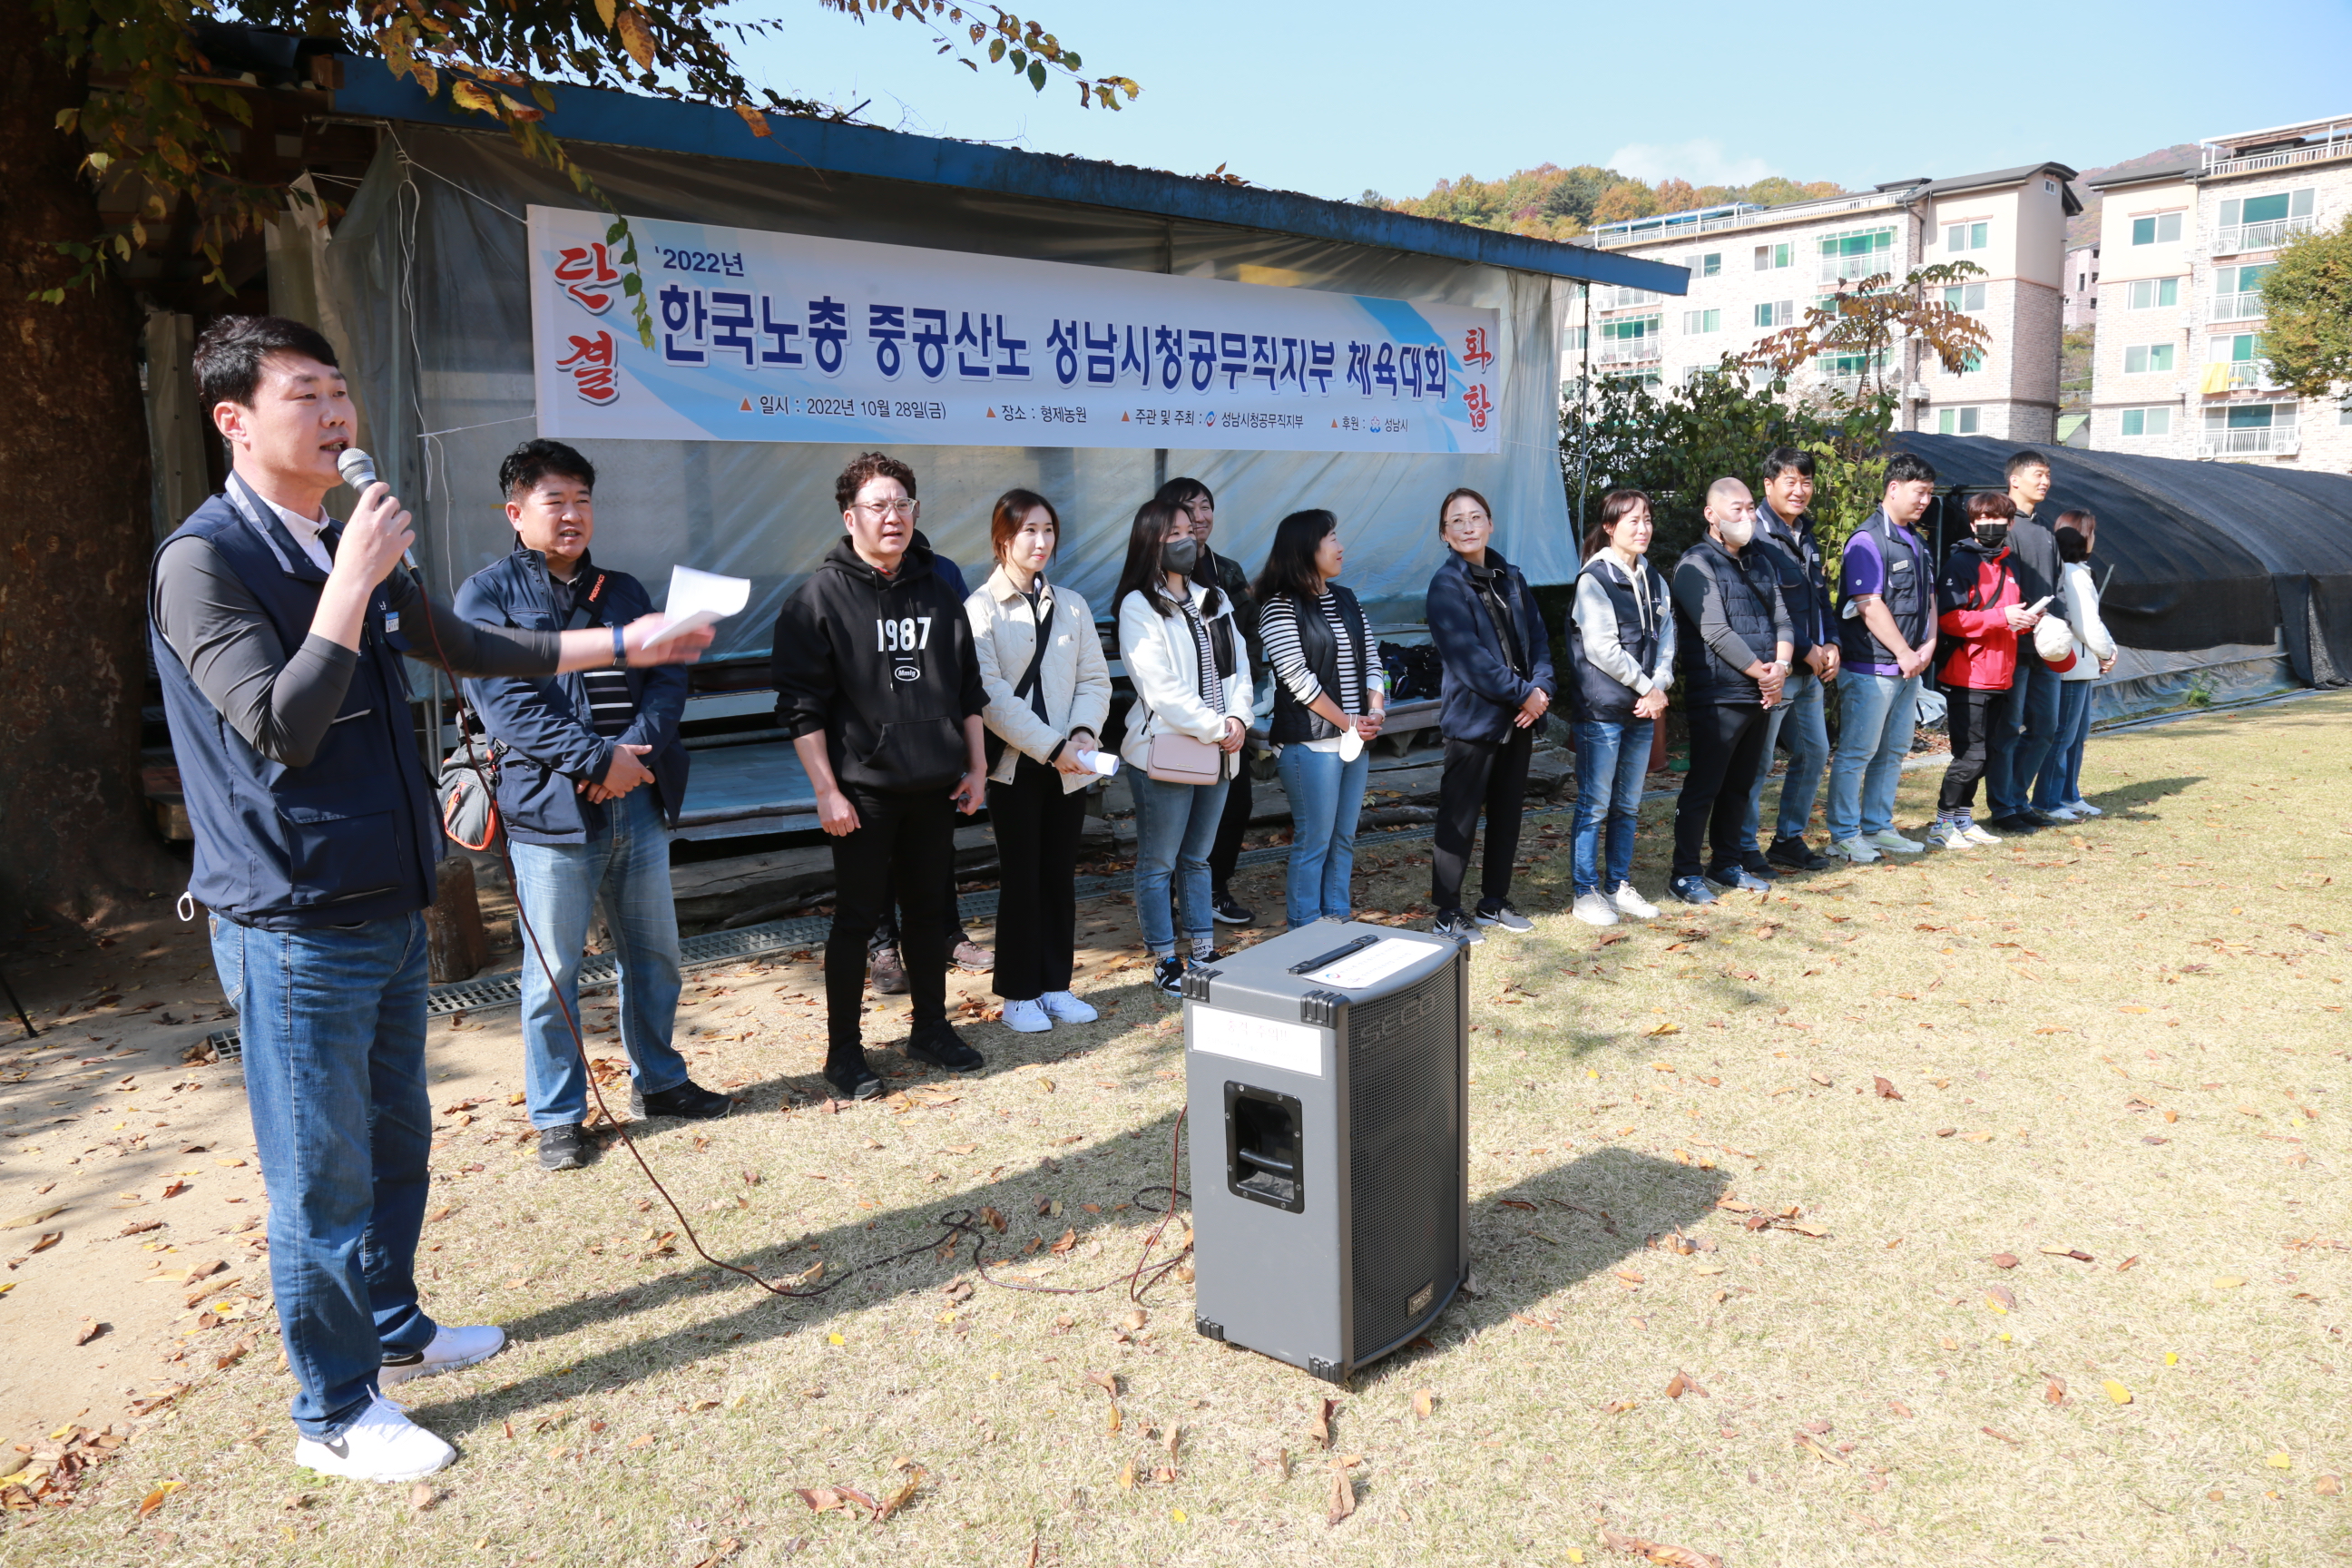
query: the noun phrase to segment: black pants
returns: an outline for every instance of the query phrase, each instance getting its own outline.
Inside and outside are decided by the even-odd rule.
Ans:
[[[2009,692],[1947,688],[1948,733],[1952,756],[1939,788],[1938,807],[1942,815],[1973,807],[1978,786],[1987,770],[1993,727],[2013,710]]]
[[[917,1029],[943,1020],[948,928],[953,923],[951,884],[942,885],[939,868],[953,861],[954,806],[944,788],[903,794],[875,792],[849,784],[845,790],[861,822],[855,833],[831,840],[835,883],[835,907],[825,952],[829,1066],[845,1067],[856,1059],[860,1045],[860,1020],[869,938],[887,912],[894,883],[904,900],[906,918],[900,943]]]
[[[1252,813],[1252,783],[1247,754],[1243,755],[1237,776],[1229,784],[1223,812],[1208,858],[1213,899],[1221,903],[1225,900]]]
[[[1697,704],[1687,709],[1690,739],[1689,767],[1679,795],[1675,822],[1674,877],[1679,879],[1738,867],[1749,849],[1745,832],[1747,801],[1759,766],[1763,765],[1767,712],[1760,706]]]
[[[1060,772],[1023,754],[1011,783],[990,783],[986,795],[1001,867],[993,991],[1006,1000],[1029,1000],[1070,987],[1075,934],[1075,868],[1086,813],[1086,794],[1064,792]]]
[[[1520,833],[1533,736],[1532,728],[1515,729],[1507,741],[1493,743],[1447,739],[1444,748],[1433,861],[1432,901],[1441,912],[1460,910],[1461,890],[1482,807],[1486,817],[1486,840],[1482,858],[1481,903],[1494,905],[1507,901]]]
[[[868,943],[869,952],[895,947],[898,944],[901,912],[898,900],[894,896],[894,885],[886,885],[883,900],[883,916]],[[951,952],[955,945],[970,940],[957,912],[956,873],[951,842],[944,877],[948,946]]]

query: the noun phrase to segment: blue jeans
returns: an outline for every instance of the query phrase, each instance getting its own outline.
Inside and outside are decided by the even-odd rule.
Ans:
[[[2032,794],[2032,805],[2045,812],[2081,798],[2079,774],[2090,725],[2094,681],[2062,681],[2055,742],[2042,766]]]
[[[1891,829],[1902,764],[1909,751],[1916,723],[1919,678],[1889,678],[1844,668],[1838,676],[1841,713],[1840,731],[1831,770],[1825,816],[1832,842]]]
[[[437,1329],[418,1303],[413,1266],[428,1194],[431,1112],[425,1070],[426,942],[421,912],[348,928],[262,931],[213,916],[210,937],[224,995],[238,1012],[247,1097],[268,1196],[270,1274],[286,1356],[298,1387],[291,1415],[304,1436],[330,1442],[368,1408],[385,1353],[423,1350]]]
[[[1214,931],[1208,856],[1214,842],[1229,785],[1225,780],[1211,785],[1171,784],[1151,780],[1139,764],[1128,773],[1136,809],[1138,838],[1134,896],[1139,923],[1147,949],[1157,957],[1175,952],[1177,937],[1171,921],[1170,888],[1174,884],[1186,939],[1206,938]]]
[[[656,791],[643,786],[604,805],[604,827],[580,845],[511,844],[518,901],[547,967],[526,946],[521,976],[527,1100],[531,1125],[540,1129],[579,1124],[588,1109],[583,1040],[575,1040],[579,976],[592,911],[601,902],[620,963],[619,1005],[622,1039],[636,1089],[654,1094],[685,1083],[688,1069],[670,1041],[680,992],[680,955],[667,845]]]
[[[1578,897],[1595,892],[1611,893],[1630,879],[1634,837],[1655,721],[1639,720],[1631,721],[1580,721],[1573,727],[1579,795],[1573,821],[1572,853],[1573,894]],[[1602,854],[1602,824],[1607,823],[1605,869]]]
[[[1276,763],[1289,801],[1294,828],[1287,866],[1286,897],[1287,927],[1293,931],[1324,918],[1346,920],[1349,913],[1354,841],[1369,772],[1369,749],[1347,763],[1335,752],[1314,752],[1296,743],[1282,746]]]
[[[1824,713],[1824,695],[1819,677],[1802,670],[1791,673],[1785,685],[1783,700],[1767,713],[1763,755],[1748,796],[1744,828],[1747,845],[1760,852],[1770,845],[1760,837],[1762,799],[1769,781],[1775,747],[1785,730],[1790,739],[1790,756],[1779,799],[1774,841],[1805,837],[1830,752]]]
[[[2004,719],[1993,728],[1986,781],[1990,812],[1994,820],[2021,813],[2030,807],[2037,775],[2058,738],[2062,678],[2037,658],[2020,656]]]

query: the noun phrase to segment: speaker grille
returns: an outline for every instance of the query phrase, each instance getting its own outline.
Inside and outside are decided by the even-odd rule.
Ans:
[[[1450,1277],[1458,1247],[1460,1131],[1454,1125],[1456,979],[1449,967],[1412,990],[1351,1007],[1348,1017],[1353,1321],[1351,1362],[1393,1342],[1413,1321],[1407,1302],[1424,1286]]]

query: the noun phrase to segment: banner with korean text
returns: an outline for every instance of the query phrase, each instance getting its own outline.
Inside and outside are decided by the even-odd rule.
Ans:
[[[1499,449],[1498,310],[647,219],[630,220],[656,331],[652,349],[639,340],[601,214],[531,205],[528,214],[538,427],[551,437],[777,442],[1492,454]]]

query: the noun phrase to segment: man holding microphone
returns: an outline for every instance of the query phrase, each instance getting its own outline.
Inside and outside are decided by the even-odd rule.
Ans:
[[[441,835],[415,743],[402,656],[426,659],[459,675],[536,677],[579,669],[691,661],[711,639],[704,630],[648,649],[662,618],[564,633],[473,626],[435,605],[400,564],[414,538],[409,517],[383,484],[371,484],[346,524],[322,510],[352,433],[352,405],[331,346],[312,328],[277,317],[227,317],[205,331],[194,356],[199,399],[231,452],[230,479],[158,548],[149,586],[152,644],[195,842],[187,899],[206,907],[223,993],[239,1012],[248,1102],[268,1197],[271,1270],[287,1360],[296,1380],[297,1464],[330,1474],[384,1481],[411,1481],[448,1464],[455,1451],[382,1396],[383,1386],[483,1361],[505,1343],[499,1328],[438,1326],[420,1307],[412,1268],[425,1202],[431,1126],[425,1064],[425,944],[422,910],[432,901]]]

